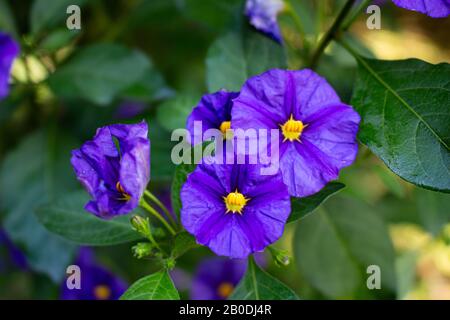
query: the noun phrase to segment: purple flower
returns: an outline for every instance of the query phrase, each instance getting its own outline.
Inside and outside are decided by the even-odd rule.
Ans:
[[[19,54],[19,45],[9,35],[0,32],[0,99],[2,99],[9,94],[9,83],[8,85],[12,65],[14,60]]]
[[[146,104],[142,102],[136,101],[123,101],[118,107],[114,115],[115,119],[130,119],[135,117],[142,113],[146,108]]]
[[[245,273],[247,266],[247,261],[243,260],[229,259],[221,257],[215,257],[203,260],[198,267],[193,279],[192,286],[190,292],[190,298],[194,300],[224,300],[228,298]]]
[[[316,193],[324,187],[328,182],[337,178],[341,168],[348,166],[354,161],[358,148],[356,137],[360,117],[351,107],[342,103],[333,89],[326,81],[311,70],[289,71],[274,69],[249,79],[244,85],[239,96],[235,99],[232,114],[232,129],[280,129],[279,146],[280,168],[285,182],[292,196],[303,197]]]
[[[206,164],[210,161],[203,161],[188,177],[182,188],[180,196],[182,201],[181,220],[185,229],[196,237],[197,242],[208,247],[218,255],[234,258],[244,258],[252,253],[261,251],[268,245],[274,242],[281,237],[285,223],[290,213],[290,201],[287,189],[283,182],[281,174],[267,175],[260,175],[261,165],[236,164]]]
[[[247,0],[245,9],[245,13],[249,20],[250,24],[258,30],[266,34],[281,44],[282,38],[281,33],[277,21],[277,16],[284,7],[284,2],[281,0]]]
[[[9,266],[18,268],[22,270],[27,270],[27,265],[26,258],[24,255],[12,242],[5,231],[0,227],[0,249],[5,249],[5,255],[3,255],[3,250],[0,250],[2,254],[0,257],[0,272],[5,271]]]
[[[416,11],[420,12],[434,18],[442,18],[447,17],[450,13],[450,0],[392,0],[398,6],[409,10]]]
[[[202,140],[202,137],[205,131],[209,129],[219,129],[224,135],[229,128],[230,130],[231,122],[231,118],[232,100],[238,96],[238,93],[234,92],[229,92],[222,90],[215,93],[204,95],[197,106],[192,111],[187,120],[187,128],[191,135],[191,140],[192,144],[196,144]],[[202,123],[202,132],[194,132],[194,123],[199,121]]]
[[[73,167],[79,180],[93,198],[85,207],[86,210],[102,218],[110,218],[118,215],[127,214],[138,206],[141,197],[150,179],[150,142],[147,137],[148,129],[147,125],[144,121],[138,124],[117,124],[99,128],[93,140],[87,142],[79,149],[73,151],[71,161]]]
[[[125,291],[128,285],[121,279],[97,263],[95,260],[94,254],[90,248],[81,248],[75,263],[80,269],[81,273],[81,289],[69,289],[65,280],[61,286],[61,291],[60,298],[63,300],[118,300]]]

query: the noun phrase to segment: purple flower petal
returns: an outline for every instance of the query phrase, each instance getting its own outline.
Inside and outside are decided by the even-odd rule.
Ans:
[[[13,62],[19,53],[19,46],[13,38],[6,34],[0,32],[0,99],[2,99],[9,94],[9,81],[11,69]]]
[[[245,13],[249,20],[250,24],[258,30],[266,34],[277,42],[281,43],[282,39],[280,30],[277,21],[277,16],[282,9],[283,11],[284,5],[282,0],[247,0],[245,9]]]
[[[434,18],[442,18],[447,17],[450,13],[450,0],[392,0],[398,6],[409,10],[416,11],[420,12]]]

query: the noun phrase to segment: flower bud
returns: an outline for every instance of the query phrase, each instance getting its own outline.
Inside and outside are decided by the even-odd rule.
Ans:
[[[144,218],[138,215],[137,215],[133,217],[132,216],[131,223],[132,227],[138,232],[142,235],[147,238],[150,236],[150,227],[149,220],[148,218]]]
[[[287,250],[283,250],[277,249],[273,247],[268,247],[270,248],[270,252],[274,261],[276,265],[281,267],[285,267],[289,265],[292,259]]]
[[[153,247],[151,243],[145,242],[141,242],[139,243],[138,243],[134,246],[132,248],[133,253],[136,258],[140,259],[142,258],[150,255],[152,251]]]

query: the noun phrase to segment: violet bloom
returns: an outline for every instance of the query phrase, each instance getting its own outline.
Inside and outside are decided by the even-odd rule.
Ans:
[[[247,261],[245,260],[229,259],[221,257],[216,257],[203,260],[199,265],[193,279],[189,297],[194,300],[224,300],[228,298],[245,273],[247,266]]]
[[[204,132],[209,129],[218,129],[225,135],[230,128],[231,124],[231,118],[232,100],[238,96],[238,93],[234,92],[228,92],[224,90],[221,90],[215,93],[204,95],[197,106],[192,111],[187,120],[187,129],[191,135],[191,143],[196,144],[202,141]],[[194,126],[195,122],[202,122],[202,132],[194,132]]]
[[[398,6],[404,8],[408,10],[417,11],[427,15],[433,18],[442,18],[447,17],[450,13],[450,0],[392,0]]]
[[[311,70],[289,71],[274,69],[249,79],[244,85],[238,98],[235,99],[232,114],[233,123],[232,128],[252,129],[279,129],[279,162],[284,181],[292,196],[303,197],[313,194],[321,190],[328,182],[337,178],[340,170],[353,162],[356,156],[358,148],[356,137],[360,117],[351,107],[342,103],[333,89],[326,81]]]
[[[277,15],[283,10],[284,6],[283,0],[247,0],[245,9],[245,13],[249,20],[250,24],[258,30],[266,34],[276,41],[281,44],[282,38],[279,26],[277,22]]]
[[[79,149],[73,151],[71,161],[73,167],[79,180],[93,198],[85,207],[86,210],[102,218],[108,218],[128,213],[137,207],[150,179],[150,142],[147,137],[148,129],[147,125],[144,121],[137,124],[117,124],[99,128],[93,140],[87,142]]]
[[[10,74],[13,62],[19,53],[19,46],[13,38],[6,34],[0,32],[0,99],[2,99],[9,94],[9,83]]]
[[[97,263],[95,260],[94,254],[90,248],[81,248],[78,256],[74,264],[80,268],[81,274],[81,289],[68,289],[65,279],[63,283],[62,282],[60,298],[63,300],[118,300],[127,288],[127,284],[121,279]]]
[[[203,161],[188,177],[186,182],[183,186],[180,195],[182,204],[181,215],[181,220],[185,229],[196,237],[198,243],[207,246],[218,255],[234,258],[244,258],[252,253],[262,251],[267,246],[281,237],[287,219],[290,213],[290,201],[287,189],[283,182],[281,174],[267,175],[260,175],[261,166],[244,164],[220,164]]]
[[[9,267],[13,267],[17,268],[21,270],[27,270],[27,265],[26,258],[22,252],[12,242],[5,231],[1,227],[0,229],[0,272],[6,271]]]

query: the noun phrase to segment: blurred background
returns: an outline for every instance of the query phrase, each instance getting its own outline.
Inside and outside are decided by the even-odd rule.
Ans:
[[[96,128],[113,123],[147,120],[150,128],[151,150],[151,189],[170,205],[170,187],[175,167],[170,160],[171,147],[170,134],[173,129],[184,127],[187,116],[203,94],[220,88],[219,74],[229,75],[234,62],[253,50],[260,55],[268,53],[258,49],[260,45],[284,56],[282,63],[270,56],[266,64],[257,65],[249,72],[255,74],[274,66],[303,68],[302,53],[308,52],[330,25],[344,1],[322,0],[288,0],[295,13],[278,18],[286,43],[282,46],[251,28],[244,14],[244,0],[0,0],[0,31],[10,34],[21,44],[21,55],[13,65],[11,93],[0,105],[0,299],[61,299],[66,267],[79,258],[79,248],[46,230],[34,215],[34,209],[80,187],[70,166],[70,151],[94,135]],[[342,172],[340,180],[347,187],[317,210],[353,215],[358,223],[352,235],[344,234],[342,241],[327,248],[316,248],[304,230],[310,223],[322,223],[313,215],[287,227],[283,237],[275,246],[289,251],[295,260],[287,267],[276,266],[268,254],[260,258],[264,268],[292,288],[304,299],[450,299],[450,199],[448,195],[421,189],[401,180],[365,147],[361,146],[357,162]],[[381,30],[369,30],[366,26],[367,15],[363,13],[350,28],[351,39],[365,55],[388,60],[414,57],[433,63],[450,62],[450,19],[435,19],[396,7],[389,1],[378,1],[381,7]],[[153,260],[137,260],[130,251],[131,243],[119,246],[93,248],[95,264],[111,276],[129,284],[158,269]],[[344,101],[349,102],[356,73],[356,62],[340,46],[332,44],[326,51],[318,70],[335,88]],[[360,261],[329,261],[325,257],[337,247],[358,246],[362,257],[373,253],[384,258],[389,269],[381,290],[364,291],[367,275]],[[178,261],[172,275],[184,298],[192,298],[201,263],[213,255],[207,248],[191,250]],[[81,30],[67,30],[66,7],[77,3],[81,9]],[[324,256],[323,264],[311,266],[306,258],[311,255]],[[229,79],[228,90],[237,90],[245,79]],[[300,19],[306,38],[299,39],[294,19]],[[365,241],[366,230],[372,230],[378,236]],[[96,298],[106,297],[99,290]],[[349,283],[356,284],[347,290]]]

